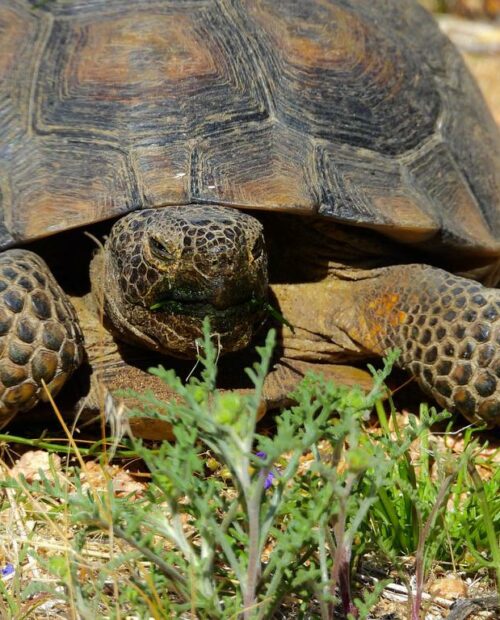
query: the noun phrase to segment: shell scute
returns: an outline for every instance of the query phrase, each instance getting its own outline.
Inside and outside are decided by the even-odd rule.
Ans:
[[[498,131],[460,57],[429,16],[413,1],[310,0],[306,2],[276,2],[272,0],[143,0],[65,0],[34,11],[29,0],[0,0],[0,26],[3,42],[0,63],[0,248],[145,207],[210,202],[249,208],[318,213],[344,223],[373,228],[402,241],[460,248],[478,254],[500,254],[500,140]]]

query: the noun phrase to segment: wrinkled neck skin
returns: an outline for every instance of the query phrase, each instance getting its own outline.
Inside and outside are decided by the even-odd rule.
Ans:
[[[317,218],[262,213],[259,217],[264,226],[264,234],[267,248],[270,280],[270,301],[295,328],[294,332],[281,325],[278,330],[279,343],[286,356],[307,361],[336,362],[355,359],[374,352],[367,349],[365,330],[361,329],[361,313],[353,311],[353,281],[370,280],[378,267],[403,261],[403,253],[396,245],[364,229],[348,228]],[[149,289],[142,291],[143,283],[124,282],[124,269],[108,250],[108,246],[96,255],[91,263],[91,279],[94,297],[106,320],[108,327],[115,337],[131,344],[180,357],[192,357],[196,355],[195,336],[200,337],[200,319],[191,319],[186,315],[164,321],[161,316],[149,310],[150,300],[146,300]],[[262,317],[252,319],[249,314],[243,314],[240,320],[232,321],[231,351],[248,347],[255,326],[249,327],[248,322],[262,323]],[[139,298],[147,302],[130,305],[127,298],[130,287],[139,291]],[[186,330],[195,334],[186,350]],[[162,340],[169,343],[168,348],[162,345],[157,335],[160,331],[163,335]],[[242,277],[242,270],[236,267],[232,271]]]
[[[332,222],[326,218],[301,216],[285,214],[263,214],[262,219],[264,226],[269,262],[270,283],[304,282],[317,282],[329,278],[348,277],[358,271],[408,261],[408,250],[367,229],[343,226]]]
[[[294,328],[278,325],[279,346],[284,357],[312,362],[345,362],[385,353],[388,341],[386,337],[402,318],[399,309],[406,296],[417,297],[427,285],[425,279],[430,272],[422,269],[423,258],[409,246],[402,246],[370,230],[339,225],[325,219],[283,214],[260,213],[257,218],[262,222],[268,254],[270,302]],[[183,357],[193,357],[196,353],[194,336],[186,352],[186,338],[178,336],[183,330],[200,336],[201,317],[191,320],[185,315],[179,317],[182,329],[175,316],[166,321],[151,312],[147,304],[138,305],[124,312],[123,286],[118,285],[123,272],[115,266],[109,253],[105,252],[92,261],[92,281],[96,298],[104,299],[104,311],[117,338],[139,346]],[[231,317],[231,351],[246,348],[262,319],[246,312]],[[242,270],[235,266],[231,272],[235,274],[236,290],[245,288],[240,286]],[[162,347],[158,337],[148,336],[161,331],[172,346]],[[142,328],[146,325],[160,322],[161,326],[151,332]],[[217,329],[221,333],[227,324],[227,319],[222,319]],[[263,297],[265,288],[256,290]]]
[[[305,226],[303,218],[291,218],[286,225],[280,224],[279,217],[265,222],[266,236],[270,250],[270,281],[271,301],[295,330],[284,325],[279,328],[280,344],[284,357],[312,362],[331,363],[348,362],[372,356],[384,355],[388,348],[406,346],[406,340],[399,328],[408,318],[409,308],[417,311],[423,291],[436,289],[437,298],[443,270],[433,267],[427,267],[430,257],[425,258],[418,248],[400,245],[369,230],[333,224],[323,219],[310,219]],[[463,275],[486,282],[497,273],[498,262],[471,258],[469,271]]]
[[[333,224],[322,218],[306,218],[298,216],[277,216],[263,218],[269,257],[270,283],[270,301],[293,327],[293,331],[285,325],[279,327],[279,344],[284,357],[312,362],[333,363],[352,361],[375,353],[366,346],[367,330],[363,325],[362,315],[354,309],[353,282],[375,278],[377,268],[403,261],[403,253],[397,245],[367,230]]]

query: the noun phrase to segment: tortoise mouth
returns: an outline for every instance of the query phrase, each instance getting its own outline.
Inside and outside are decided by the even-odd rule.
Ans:
[[[241,316],[256,315],[257,318],[265,313],[265,309],[266,297],[257,297],[253,296],[245,301],[222,308],[215,305],[207,301],[200,301],[169,299],[161,299],[151,305],[149,309],[156,314],[165,314],[183,316],[188,316],[197,319],[202,319],[206,317],[217,319],[236,319]]]
[[[202,335],[202,326],[205,318],[209,319],[211,332],[217,335],[220,348],[222,352],[227,353],[242,349],[248,346],[256,332],[264,325],[267,317],[265,297],[259,298],[253,297],[240,303],[221,308],[207,301],[194,301],[165,299],[155,303],[149,311],[155,319],[156,325],[168,326],[167,330],[157,329],[152,332],[148,331],[148,336],[154,339],[160,350],[175,357],[189,359],[195,357],[198,351],[196,342]],[[171,340],[168,333],[173,330],[175,334],[175,339]]]

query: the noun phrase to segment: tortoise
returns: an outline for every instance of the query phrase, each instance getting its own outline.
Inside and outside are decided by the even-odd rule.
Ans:
[[[86,357],[95,373],[106,366],[108,383],[139,381],[136,368],[121,357],[120,340],[167,356],[194,357],[203,317],[208,315],[224,354],[247,347],[264,322],[263,301],[268,294],[294,329],[279,327],[280,357],[268,385],[282,385],[282,378],[311,367],[344,382],[363,382],[365,373],[349,365],[399,347],[399,362],[441,406],[492,426],[500,423],[500,295],[496,288],[500,253],[500,142],[498,130],[463,60],[426,11],[412,0],[100,0],[49,1],[38,7],[26,0],[0,0],[0,407],[2,424],[47,398],[43,383],[54,396]],[[47,269],[45,261],[22,244],[65,231],[106,220],[114,221],[104,245],[91,262],[93,293],[69,299]],[[100,298],[103,302],[105,354],[96,354]],[[69,240],[59,262],[79,261]]]

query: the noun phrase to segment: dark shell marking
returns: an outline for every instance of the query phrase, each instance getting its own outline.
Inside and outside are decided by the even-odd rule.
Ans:
[[[10,250],[0,254],[0,426],[5,425],[16,413],[29,410],[40,400],[48,400],[41,380],[46,383],[52,395],[56,394],[82,361],[83,353],[83,339],[73,307],[54,279],[43,260],[31,252],[24,250]]]

